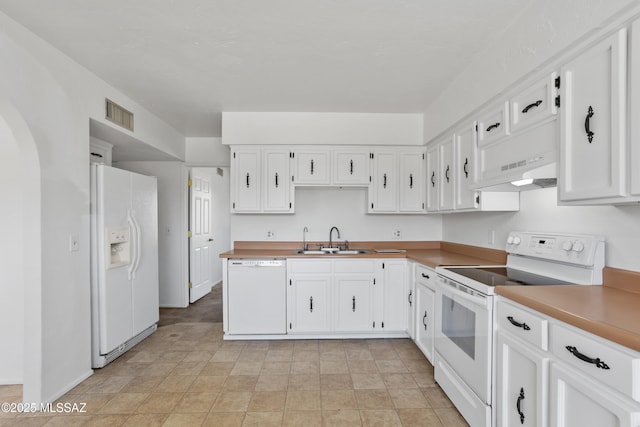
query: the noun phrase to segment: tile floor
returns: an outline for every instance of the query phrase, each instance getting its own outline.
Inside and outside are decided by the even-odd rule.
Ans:
[[[396,426],[467,426],[465,422],[434,381],[432,367],[409,339],[258,341],[222,341],[222,323],[192,319],[188,313],[192,308],[182,310],[183,318],[173,309],[161,310],[161,325],[157,332],[59,399],[63,403],[86,403],[86,414],[0,414],[0,426],[68,426],[83,425],[94,426]],[[20,402],[21,386],[0,386],[0,402]],[[220,296],[216,293],[196,305],[207,305]],[[191,322],[182,322],[186,316]]]

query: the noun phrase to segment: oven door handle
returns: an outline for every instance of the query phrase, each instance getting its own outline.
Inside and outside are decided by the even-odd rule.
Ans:
[[[486,296],[472,289],[473,294],[468,293],[461,290],[455,285],[448,283],[446,279],[441,278],[439,282],[441,285],[441,290],[444,295],[454,296],[478,306],[485,308],[489,307],[491,303]]]

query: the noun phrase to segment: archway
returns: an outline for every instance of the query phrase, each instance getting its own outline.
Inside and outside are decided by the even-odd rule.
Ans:
[[[0,357],[0,384],[23,383],[23,402],[38,402],[41,396],[42,358],[41,250],[41,202],[40,165],[36,144],[28,127],[22,116],[8,100],[0,98],[0,199],[2,203],[0,207],[0,281],[0,324],[6,325],[0,341],[0,346],[11,351],[3,351]]]

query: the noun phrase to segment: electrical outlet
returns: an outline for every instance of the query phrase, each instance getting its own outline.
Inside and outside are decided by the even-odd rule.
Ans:
[[[266,233],[266,239],[272,240],[275,239],[275,232],[268,230]]]
[[[488,235],[488,244],[494,244],[495,240],[495,230],[489,230]]]
[[[77,234],[73,234],[69,236],[69,251],[72,252],[79,251],[79,237]]]
[[[394,230],[393,233],[393,239],[400,239],[401,237],[401,231],[399,230]]]

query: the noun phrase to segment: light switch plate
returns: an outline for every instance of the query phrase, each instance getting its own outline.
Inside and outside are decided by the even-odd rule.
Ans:
[[[69,251],[72,252],[79,251],[79,236],[76,234],[71,234],[69,237]]]

